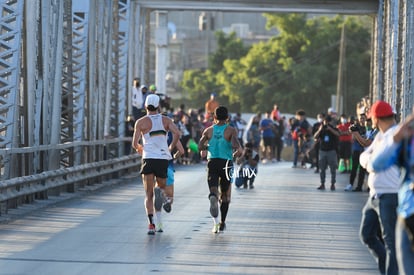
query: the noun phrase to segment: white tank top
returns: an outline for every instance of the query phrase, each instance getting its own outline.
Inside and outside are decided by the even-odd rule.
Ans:
[[[167,132],[164,127],[162,120],[162,114],[157,114],[155,115],[148,115],[152,122],[152,126],[151,130],[147,133],[143,135],[143,159],[164,159],[168,160],[172,159],[171,153],[170,153],[167,142],[168,136]]]

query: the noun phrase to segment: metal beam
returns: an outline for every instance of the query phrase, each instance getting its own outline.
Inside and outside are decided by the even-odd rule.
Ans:
[[[158,10],[200,10],[207,11],[242,12],[279,12],[277,13],[287,12],[331,14],[377,14],[379,6],[378,0],[259,0],[255,1],[247,0],[210,0],[206,1],[188,0],[171,0],[166,1],[158,0],[134,0],[143,8]]]

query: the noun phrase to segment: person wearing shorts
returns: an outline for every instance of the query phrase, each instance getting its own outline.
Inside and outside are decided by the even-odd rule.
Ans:
[[[142,162],[141,171],[145,193],[145,207],[148,220],[148,235],[154,235],[156,230],[154,222],[154,209],[161,209],[163,202],[163,190],[165,189],[168,169],[168,161],[172,159],[171,150],[176,146],[180,134],[178,129],[170,118],[159,113],[159,107],[160,99],[158,95],[153,94],[146,96],[145,107],[148,114],[136,121],[134,128],[134,133],[132,143],[132,147],[140,154],[142,154]],[[173,136],[170,146],[167,142],[167,134],[169,130]],[[139,143],[142,138],[142,144]]]
[[[227,108],[223,106],[218,106],[214,112],[214,124],[204,130],[198,146],[202,158],[207,157],[208,179],[210,211],[214,223],[212,232],[217,233],[224,230],[226,226],[225,222],[229,207],[231,195],[231,187],[230,182],[233,163],[233,157],[237,157],[241,156],[243,151],[238,140],[237,130],[228,124],[228,112]],[[221,219],[219,222],[219,209],[221,214]]]
[[[175,171],[174,166],[174,160],[172,159],[168,161],[167,176],[166,185],[163,191],[164,191],[162,196],[163,202],[162,207],[166,213],[170,213],[172,209],[172,206],[174,194],[174,181],[175,183],[174,175]],[[157,223],[156,227],[158,232],[163,232],[164,230],[162,220],[162,208],[155,208],[156,217],[157,219]],[[179,140],[176,145],[176,151],[172,158],[177,159],[184,154],[184,148]],[[168,144],[172,143],[172,134],[170,131],[168,134]]]

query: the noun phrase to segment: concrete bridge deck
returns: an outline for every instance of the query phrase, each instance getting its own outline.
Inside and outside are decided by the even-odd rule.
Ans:
[[[330,274],[377,274],[376,264],[365,247],[359,242],[358,233],[361,212],[367,193],[351,193],[343,191],[349,175],[338,175],[337,191],[318,191],[319,178],[312,170],[292,169],[290,162],[260,165],[255,190],[234,189],[227,221],[227,230],[219,235],[211,233],[212,222],[209,216],[208,190],[206,183],[205,165],[178,166],[176,174],[176,194],[172,212],[164,215],[164,232],[148,237],[146,219],[143,203],[144,194],[141,182],[137,176],[122,180],[124,183],[97,191],[85,196],[77,197],[53,205],[0,224],[0,274],[61,274],[129,274]]]

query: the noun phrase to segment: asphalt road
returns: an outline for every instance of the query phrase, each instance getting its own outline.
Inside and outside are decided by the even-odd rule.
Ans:
[[[360,242],[358,235],[361,211],[368,193],[355,193],[343,191],[350,175],[338,175],[337,191],[318,191],[319,177],[312,170],[292,169],[290,162],[260,165],[255,190],[233,189],[232,200],[227,220],[227,230],[219,234],[211,233],[212,221],[210,217],[205,165],[178,166],[176,174],[176,194],[172,212],[163,214],[164,232],[151,236],[147,235],[147,225],[142,184],[137,174],[123,180],[120,184],[36,210],[7,222],[0,223],[0,274],[60,275],[69,274],[103,275],[108,274],[295,274],[377,274],[376,264],[366,248]]]

